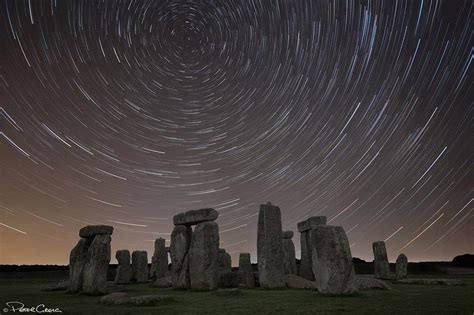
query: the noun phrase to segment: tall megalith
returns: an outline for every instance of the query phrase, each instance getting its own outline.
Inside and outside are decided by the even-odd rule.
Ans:
[[[258,223],[257,246],[257,255],[259,278],[260,286],[264,288],[282,288],[286,286],[285,274],[283,262],[283,247],[282,236],[281,213],[280,208],[270,204],[260,205]]]

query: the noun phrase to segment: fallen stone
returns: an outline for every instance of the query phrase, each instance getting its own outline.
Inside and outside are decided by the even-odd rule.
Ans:
[[[396,271],[395,278],[398,280],[403,279],[407,277],[407,270],[408,260],[406,255],[402,254],[400,254],[397,259],[396,262]]]
[[[390,271],[385,243],[384,241],[377,241],[372,244],[374,256],[374,266],[375,276],[380,279],[391,279]]]
[[[118,262],[118,265],[116,271],[115,280],[114,280],[116,284],[125,284],[129,283],[131,279],[132,271],[130,261],[130,252],[127,250],[117,250],[116,253],[116,258]]]
[[[356,275],[354,280],[356,288],[359,290],[377,289],[382,290],[389,290],[392,288],[384,281],[376,278],[372,276],[368,276]]]
[[[342,295],[347,295],[355,292],[354,278],[355,276],[351,253],[348,240],[345,232],[343,228],[339,226],[335,226],[319,225],[311,231],[312,258],[313,266],[313,272],[315,276],[315,280],[318,290],[321,294]]]
[[[96,236],[97,235],[112,235],[113,231],[113,227],[112,226],[104,225],[91,225],[80,228],[79,235],[82,238],[92,238]]]
[[[183,289],[190,288],[189,263],[188,254],[190,243],[191,243],[192,231],[191,227],[187,227],[183,225],[179,225],[174,227],[171,235],[170,250],[171,261],[172,271],[172,280],[174,288],[181,288]]]
[[[102,297],[98,302],[99,304],[108,305],[117,305],[140,306],[155,306],[160,304],[165,301],[171,301],[174,299],[170,296],[162,295],[148,295],[134,296],[130,296],[126,293],[122,293],[116,292],[118,293],[112,293],[108,295]]]
[[[107,305],[117,305],[121,304],[123,300],[129,297],[129,294],[124,292],[115,292],[103,296],[99,299],[98,303],[100,304]]]
[[[280,207],[267,204],[265,205],[260,205],[258,223],[257,246],[257,256],[260,286],[264,288],[284,288],[286,284],[284,273],[283,256],[282,230],[281,223],[281,216]]]
[[[83,292],[90,295],[94,295],[105,294],[107,291],[107,272],[111,257],[111,235],[98,235],[94,237],[87,253],[86,263],[84,267],[84,271]]]
[[[312,229],[320,225],[326,225],[326,217],[324,216],[313,216],[297,224],[298,231],[301,233]]]
[[[68,289],[69,287],[69,280],[64,280],[66,281],[62,281],[52,284],[49,285],[44,288],[43,287],[43,291],[64,291]]]
[[[203,222],[198,224],[192,234],[190,247],[189,250],[189,264],[190,286],[194,289],[215,289],[218,285],[218,257],[219,241],[219,230],[216,222],[211,221],[209,222]]]
[[[250,253],[240,253],[239,258],[239,265],[240,283],[244,284],[249,288],[254,288],[255,286],[254,274],[252,268],[250,257]]]
[[[407,279],[397,280],[396,283],[408,284],[421,285],[437,285],[456,286],[462,286],[466,284],[461,280],[459,279],[440,279],[418,278],[409,278]]]
[[[134,251],[132,254],[132,279],[139,283],[149,282],[148,281],[148,265],[147,252],[145,251]]]
[[[124,304],[135,306],[155,306],[160,304],[165,301],[172,301],[174,297],[163,295],[142,295],[140,296],[134,296],[129,298]]]
[[[180,225],[194,225],[198,224],[202,222],[211,221],[215,221],[218,217],[218,212],[211,208],[205,208],[207,209],[192,210],[182,213],[177,214],[173,218],[173,222],[175,226]]]
[[[89,248],[92,241],[91,239],[87,239],[81,238],[77,244],[70,252],[69,265],[69,292],[74,293],[81,291],[83,286],[84,272],[84,268],[86,263],[87,257],[87,252]]]
[[[288,288],[297,289],[317,289],[316,284],[314,281],[310,281],[305,279],[302,277],[292,274],[288,274],[285,276],[286,280],[286,284]]]

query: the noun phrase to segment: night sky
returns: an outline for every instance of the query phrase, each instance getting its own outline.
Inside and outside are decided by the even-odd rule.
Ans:
[[[220,245],[230,253],[236,265],[239,252],[250,252],[255,262],[258,206],[269,201],[281,207],[283,228],[295,231],[294,241],[299,258],[298,222],[312,215],[327,215],[328,224],[344,226],[354,256],[372,261],[372,241],[385,240],[391,261],[402,251],[412,260],[451,260],[453,256],[474,251],[473,186],[474,22],[472,1],[296,1],[256,0],[182,1],[23,1],[1,0],[0,17],[0,264],[65,264],[84,224],[113,224],[112,249],[146,249],[151,258],[154,238],[163,237],[169,240],[174,213],[211,206],[219,211]]]

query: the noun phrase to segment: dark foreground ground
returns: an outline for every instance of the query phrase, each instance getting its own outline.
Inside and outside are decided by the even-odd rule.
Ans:
[[[270,313],[287,314],[318,313],[411,314],[474,314],[474,276],[456,276],[465,282],[466,286],[414,285],[392,284],[392,290],[388,291],[370,290],[361,292],[355,296],[339,297],[330,297],[319,295],[316,291],[290,289],[284,290],[242,290],[240,295],[222,295],[216,292],[199,292],[150,288],[146,285],[127,285],[127,291],[130,295],[161,294],[173,296],[174,300],[165,302],[160,306],[146,307],[102,306],[97,304],[98,297],[67,294],[63,291],[47,292],[40,290],[49,283],[56,281],[54,273],[40,273],[28,273],[28,279],[24,279],[25,273],[18,273],[0,274],[0,314],[9,314],[14,312],[5,312],[5,303],[11,301],[18,301],[29,307],[43,304],[49,308],[60,308],[63,314],[190,314],[203,313],[226,314],[266,314]]]

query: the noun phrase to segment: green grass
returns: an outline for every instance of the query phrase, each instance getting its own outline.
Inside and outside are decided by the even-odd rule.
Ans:
[[[17,281],[0,277],[0,314],[6,314],[2,311],[7,301],[20,301],[27,306],[35,306],[39,304],[44,304],[50,308],[58,307],[66,314],[191,314],[204,313],[227,314],[267,314],[271,313],[292,314],[315,313],[336,313],[340,312],[374,314],[474,314],[474,277],[464,277],[463,279],[467,285],[459,287],[392,284],[393,290],[389,291],[380,291],[376,290],[362,291],[355,296],[341,297],[329,297],[320,295],[314,291],[289,289],[285,290],[266,290],[260,289],[242,290],[242,294],[234,295],[216,294],[216,292],[205,292],[150,288],[145,284],[127,285],[127,292],[131,295],[154,294],[161,294],[173,296],[174,300],[165,302],[160,306],[146,307],[103,306],[97,304],[99,297],[66,294],[64,291],[52,292],[41,291],[47,282],[37,280],[30,282],[23,280]]]

